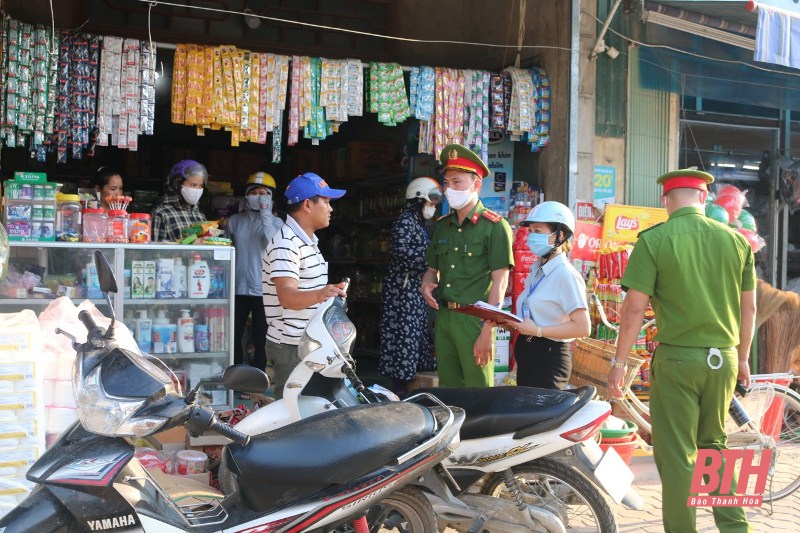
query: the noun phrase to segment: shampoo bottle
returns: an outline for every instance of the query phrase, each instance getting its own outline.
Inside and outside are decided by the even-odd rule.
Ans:
[[[203,260],[200,254],[196,254],[193,262],[189,269],[189,298],[207,298],[209,294],[211,278],[209,268],[207,262]]]
[[[160,309],[157,316],[153,321],[152,328],[152,335],[153,353],[158,354],[169,353],[168,348],[170,341],[170,334],[169,321],[164,310]]]
[[[195,348],[194,341],[194,320],[190,313],[190,309],[181,309],[181,316],[178,320],[177,326],[178,338],[178,351],[184,353],[194,352]]]
[[[174,298],[187,298],[187,267],[183,265],[182,260],[179,256],[174,259],[173,275],[174,283]]]
[[[152,320],[147,315],[147,310],[138,310],[139,316],[135,323],[135,333],[136,341],[141,351],[147,353],[152,352]]]

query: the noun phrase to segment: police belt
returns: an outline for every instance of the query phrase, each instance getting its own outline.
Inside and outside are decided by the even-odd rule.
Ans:
[[[443,300],[441,300],[440,308],[441,307],[446,307],[447,309],[452,310],[458,309],[462,307],[465,307],[469,304],[462,304],[455,302]]]

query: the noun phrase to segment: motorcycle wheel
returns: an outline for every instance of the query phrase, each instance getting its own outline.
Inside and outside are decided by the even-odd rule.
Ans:
[[[366,515],[370,533],[386,533],[390,532],[407,533],[429,533],[437,531],[437,525],[434,511],[428,500],[419,489],[412,487],[405,487],[384,498],[368,509]],[[350,533],[354,531],[352,524],[348,524],[335,529],[331,533]]]
[[[559,461],[547,458],[543,458],[511,468],[529,504],[535,504],[544,499],[546,504],[551,510],[560,514],[568,531],[586,533],[617,533],[617,526],[613,514],[605,499],[594,485],[583,475],[568,465]],[[489,496],[512,499],[506,487],[501,473],[494,473],[484,482],[481,492]]]

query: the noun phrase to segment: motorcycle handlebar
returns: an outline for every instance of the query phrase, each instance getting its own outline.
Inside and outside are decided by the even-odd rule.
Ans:
[[[245,446],[249,443],[250,436],[243,433],[228,425],[221,422],[215,417],[214,418],[209,429],[217,433],[226,437],[240,445]]]

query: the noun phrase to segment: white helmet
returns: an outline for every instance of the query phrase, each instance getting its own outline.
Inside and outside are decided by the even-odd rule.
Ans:
[[[437,181],[429,177],[420,177],[411,181],[408,185],[406,191],[406,199],[411,199],[420,198],[435,204],[439,204],[443,198],[443,192],[442,188]]]
[[[575,232],[575,217],[569,208],[565,205],[561,203],[553,201],[546,201],[535,206],[529,213],[521,225],[527,225],[531,223],[541,223],[560,224],[566,227],[569,231],[567,238]]]

